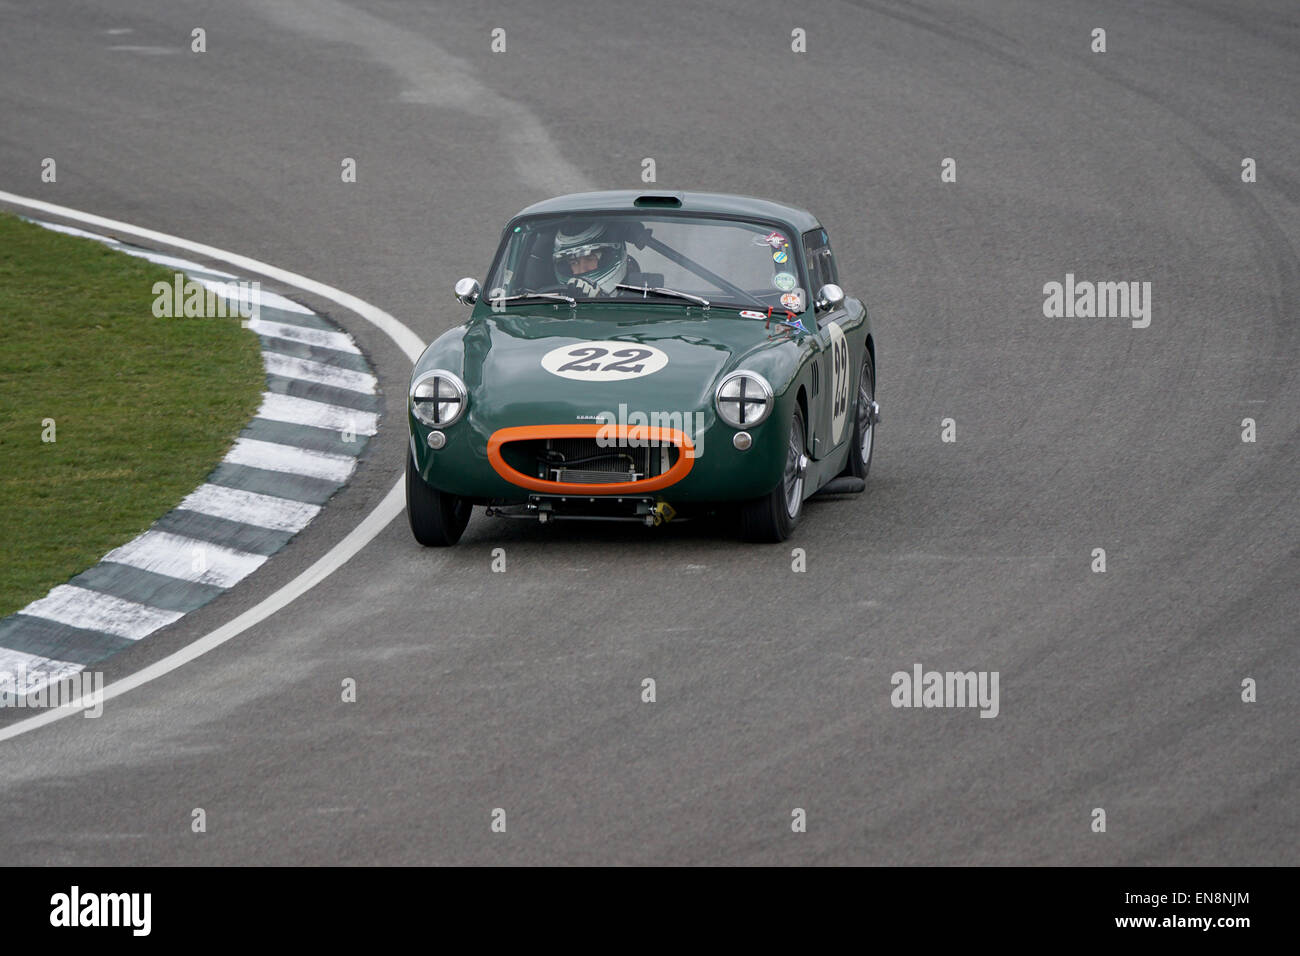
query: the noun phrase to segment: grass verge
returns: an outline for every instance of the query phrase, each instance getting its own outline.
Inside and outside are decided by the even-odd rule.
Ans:
[[[0,617],[14,612],[93,564],[109,550],[135,537],[201,483],[258,408],[265,378],[256,337],[235,318],[154,318],[152,284],[173,279],[172,271],[89,240],[57,233],[0,213],[0,539]]]

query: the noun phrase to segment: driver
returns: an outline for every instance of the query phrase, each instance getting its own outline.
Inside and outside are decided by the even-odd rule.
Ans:
[[[616,285],[624,281],[628,271],[628,257],[625,245],[614,224],[596,221],[581,221],[561,225],[557,231],[554,242],[553,259],[556,277],[562,286],[592,297],[603,295],[610,296],[617,294]]]

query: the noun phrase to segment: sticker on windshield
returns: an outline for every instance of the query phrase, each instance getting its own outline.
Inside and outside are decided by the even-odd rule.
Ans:
[[[754,318],[761,319],[766,318],[765,314],[761,312],[750,310],[743,310],[739,312],[739,316],[746,318]]]
[[[598,382],[620,381],[649,375],[665,367],[669,360],[666,353],[652,346],[616,341],[596,341],[575,343],[550,350],[541,359],[541,366],[551,374],[570,379]]]
[[[799,313],[804,310],[803,289],[797,289],[791,292],[783,293],[780,297],[780,301],[783,307],[790,311]]]
[[[785,272],[778,272],[773,277],[772,282],[775,288],[784,292],[789,292],[795,288],[797,280],[793,273]]]
[[[772,232],[762,237],[754,236],[753,241],[755,245],[764,246],[768,246],[775,249],[779,249],[783,246],[788,245],[786,237],[776,232]]]
[[[785,263],[788,259],[788,252],[784,249],[778,249],[773,252],[773,260],[777,263]]]

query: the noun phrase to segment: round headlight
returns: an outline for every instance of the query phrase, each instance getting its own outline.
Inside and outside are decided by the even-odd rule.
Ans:
[[[463,415],[467,402],[467,393],[464,384],[456,375],[444,370],[433,370],[420,377],[411,388],[410,397],[412,412],[417,419],[426,425],[441,427],[452,424]]]
[[[751,428],[761,423],[771,412],[774,402],[771,386],[762,376],[750,371],[737,371],[729,374],[719,383],[715,395],[715,404],[719,417],[727,424],[734,428]]]

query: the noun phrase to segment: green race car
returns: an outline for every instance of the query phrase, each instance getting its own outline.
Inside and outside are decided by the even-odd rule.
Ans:
[[[864,304],[842,292],[827,232],[808,211],[754,198],[708,193],[607,191],[562,196],[530,206],[507,223],[483,292],[476,279],[458,281],[455,296],[473,309],[468,322],[438,337],[415,364],[408,395],[407,513],[414,536],[423,545],[445,546],[457,543],[476,504],[492,515],[547,521],[565,518],[632,519],[651,525],[700,513],[735,510],[746,539],[777,542],[790,536],[811,494],[860,492],[871,463],[876,422],[876,347]]]

